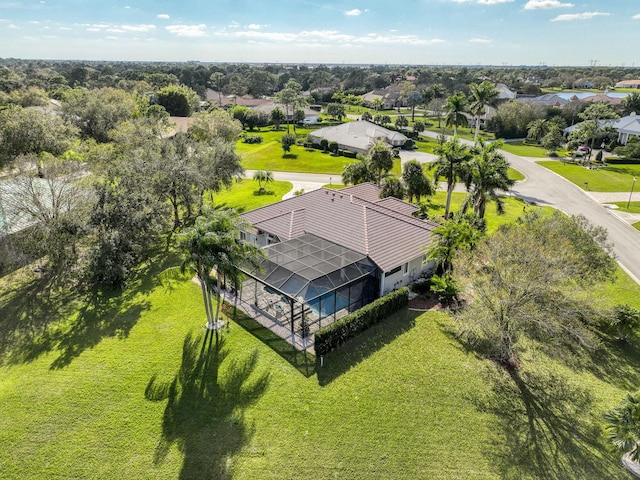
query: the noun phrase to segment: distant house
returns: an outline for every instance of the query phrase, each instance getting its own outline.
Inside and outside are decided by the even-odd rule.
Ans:
[[[284,200],[243,214],[243,218],[254,227],[251,231],[242,232],[241,236],[244,240],[264,247],[267,258],[260,269],[243,271],[249,278],[242,287],[240,298],[243,303],[254,306],[296,335],[307,338],[316,330],[369,303],[382,295],[408,284],[422,275],[432,272],[434,264],[427,260],[426,252],[433,239],[432,232],[438,225],[413,217],[416,207],[394,198],[379,199],[380,189],[373,184],[367,183],[336,191],[323,188]]]
[[[509,89],[505,84],[499,83],[495,85],[495,87],[498,92],[498,97],[496,97],[500,100],[509,100],[514,99],[517,97],[517,93]]]
[[[536,97],[522,97],[518,98],[518,101],[536,104],[544,106],[551,106],[559,108],[570,102],[569,100],[555,94],[546,94]]]
[[[319,122],[320,118],[320,113],[318,110],[308,107],[296,107],[304,111],[304,123],[314,123]],[[282,106],[273,102],[272,100],[267,100],[261,104],[254,107],[249,107],[255,110],[263,112],[268,115],[276,108],[280,108],[284,113],[286,109]],[[294,113],[290,107],[287,121],[292,121]]]
[[[401,86],[397,84],[386,87],[383,89],[378,89],[367,93],[362,96],[365,105],[369,107],[374,107],[376,99],[379,99],[382,103],[382,109],[391,109],[403,106],[402,103]]]
[[[206,93],[206,98],[211,104],[221,106],[232,106],[239,105],[253,108],[270,102],[269,100],[262,98],[256,98],[250,95],[244,95],[240,96],[232,95],[226,95],[212,89],[208,89]]]
[[[338,143],[340,149],[360,153],[366,154],[376,142],[379,138],[392,147],[402,148],[410,138],[402,134],[388,129],[367,121],[357,121],[355,122],[349,122],[336,126],[322,128],[309,133],[308,138],[313,144],[320,144],[321,140],[325,139],[330,142],[334,141]]]
[[[615,120],[599,120],[599,128],[610,128],[616,131],[618,134],[617,140],[619,144],[624,145],[628,142],[629,138],[633,136],[640,137],[640,115],[635,113]],[[567,135],[581,126],[585,122],[582,122],[563,129],[563,134]]]
[[[640,79],[635,79],[637,80],[624,80],[619,82],[614,86],[617,88],[633,88],[637,89],[640,88]]]
[[[592,81],[582,78],[573,82],[573,88],[576,89],[590,89],[594,88],[594,84]]]

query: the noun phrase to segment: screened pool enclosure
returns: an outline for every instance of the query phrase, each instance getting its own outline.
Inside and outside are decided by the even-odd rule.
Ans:
[[[294,334],[304,338],[310,336],[316,331],[377,298],[379,282],[376,266],[364,255],[311,234],[305,234],[297,238],[265,247],[266,256],[258,270],[242,270],[250,278],[243,283],[240,295],[243,302],[251,303]]]

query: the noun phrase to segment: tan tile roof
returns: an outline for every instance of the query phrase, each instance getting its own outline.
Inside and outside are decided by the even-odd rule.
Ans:
[[[245,213],[243,217],[260,230],[276,235],[283,241],[308,233],[312,234],[369,256],[382,271],[387,271],[421,255],[432,240],[431,232],[437,225],[416,218],[407,213],[410,209],[399,205],[400,201],[387,199],[379,202],[376,195],[375,201],[354,195],[360,193],[370,198],[371,184],[338,191],[323,188]]]

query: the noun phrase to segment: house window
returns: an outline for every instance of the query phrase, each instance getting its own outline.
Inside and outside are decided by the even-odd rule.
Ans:
[[[386,271],[384,276],[387,277],[392,275],[400,271],[401,269],[401,267],[399,266],[395,268],[387,272]]]
[[[247,237],[246,239],[246,232],[242,231],[240,233],[240,238],[242,241],[246,241]]]
[[[409,271],[409,264],[408,262],[403,265],[403,275],[408,275]]]

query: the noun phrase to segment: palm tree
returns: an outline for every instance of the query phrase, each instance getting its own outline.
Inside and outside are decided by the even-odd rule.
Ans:
[[[435,170],[435,178],[444,177],[447,183],[447,194],[444,217],[449,219],[449,215],[451,200],[451,196],[457,179],[463,177],[467,162],[471,159],[472,153],[469,147],[461,143],[458,137],[455,136],[449,140],[441,143],[438,147],[434,148],[434,153],[438,154],[438,158],[430,164],[430,168]]]
[[[259,170],[254,173],[253,178],[254,180],[258,181],[259,185],[259,191],[264,192],[266,185],[270,182],[274,182],[274,176],[272,171],[264,170]]]
[[[435,185],[424,173],[423,165],[419,161],[414,159],[407,162],[403,165],[402,178],[406,187],[406,191],[409,198],[409,203],[413,203],[414,197],[418,203],[419,203],[422,196],[432,196],[435,192]]]
[[[357,157],[357,161],[348,164],[343,167],[342,179],[342,183],[346,185],[350,184],[355,185],[360,183],[371,182],[375,181],[375,175],[371,169],[369,157],[359,154]]]
[[[532,139],[536,140],[536,143],[540,143],[541,139],[548,133],[550,125],[548,120],[543,118],[532,120],[527,126],[527,136]]]
[[[372,102],[373,107],[376,112],[377,112],[383,108],[384,104],[383,100],[380,97],[376,97]]]
[[[613,444],[616,449],[628,455],[631,460],[636,462],[640,461],[640,392],[636,392],[632,394],[628,393],[620,406],[606,413],[604,417],[606,424],[606,430],[608,438]]]
[[[191,270],[198,279],[201,287],[207,320],[207,329],[216,330],[220,328],[219,316],[221,299],[221,279],[223,275],[235,288],[239,287],[241,279],[240,264],[256,269],[259,265],[259,260],[265,256],[261,248],[240,239],[240,231],[246,230],[250,228],[234,210],[217,211],[213,210],[205,210],[204,215],[197,218],[194,225],[178,236],[180,248],[188,254],[178,269],[183,273]],[[216,284],[215,288],[216,302],[216,307],[214,312],[212,299],[213,281],[211,274],[212,270],[216,270]],[[175,271],[175,267],[162,273],[169,274]]]
[[[452,261],[456,252],[462,249],[470,249],[474,247],[482,235],[482,232],[476,228],[472,221],[466,216],[461,216],[444,221],[440,226],[433,230],[434,238],[434,242],[428,250],[428,259],[436,261],[436,272],[452,273],[453,269],[453,265]]]
[[[474,142],[478,141],[480,117],[486,113],[485,107],[488,106],[494,105],[499,93],[491,82],[485,80],[481,84],[471,83],[469,87],[471,100],[470,105],[470,111],[475,117],[475,127]]]
[[[393,167],[393,151],[383,141],[378,140],[369,151],[370,161],[370,168],[377,178],[377,185],[380,186],[383,175],[390,171]]]
[[[453,125],[454,129],[454,136],[456,136],[458,125],[466,125],[468,122],[467,118],[464,114],[467,106],[467,99],[463,92],[458,92],[448,97],[444,109],[446,111],[445,124],[447,126]]]
[[[473,157],[467,162],[464,174],[464,180],[469,194],[463,205],[463,210],[467,209],[469,205],[473,206],[474,214],[480,219],[484,219],[487,201],[495,201],[498,214],[504,214],[504,204],[498,192],[507,192],[516,182],[508,177],[510,164],[498,150],[502,145],[503,141],[497,141],[489,144],[479,142],[473,150]]]

